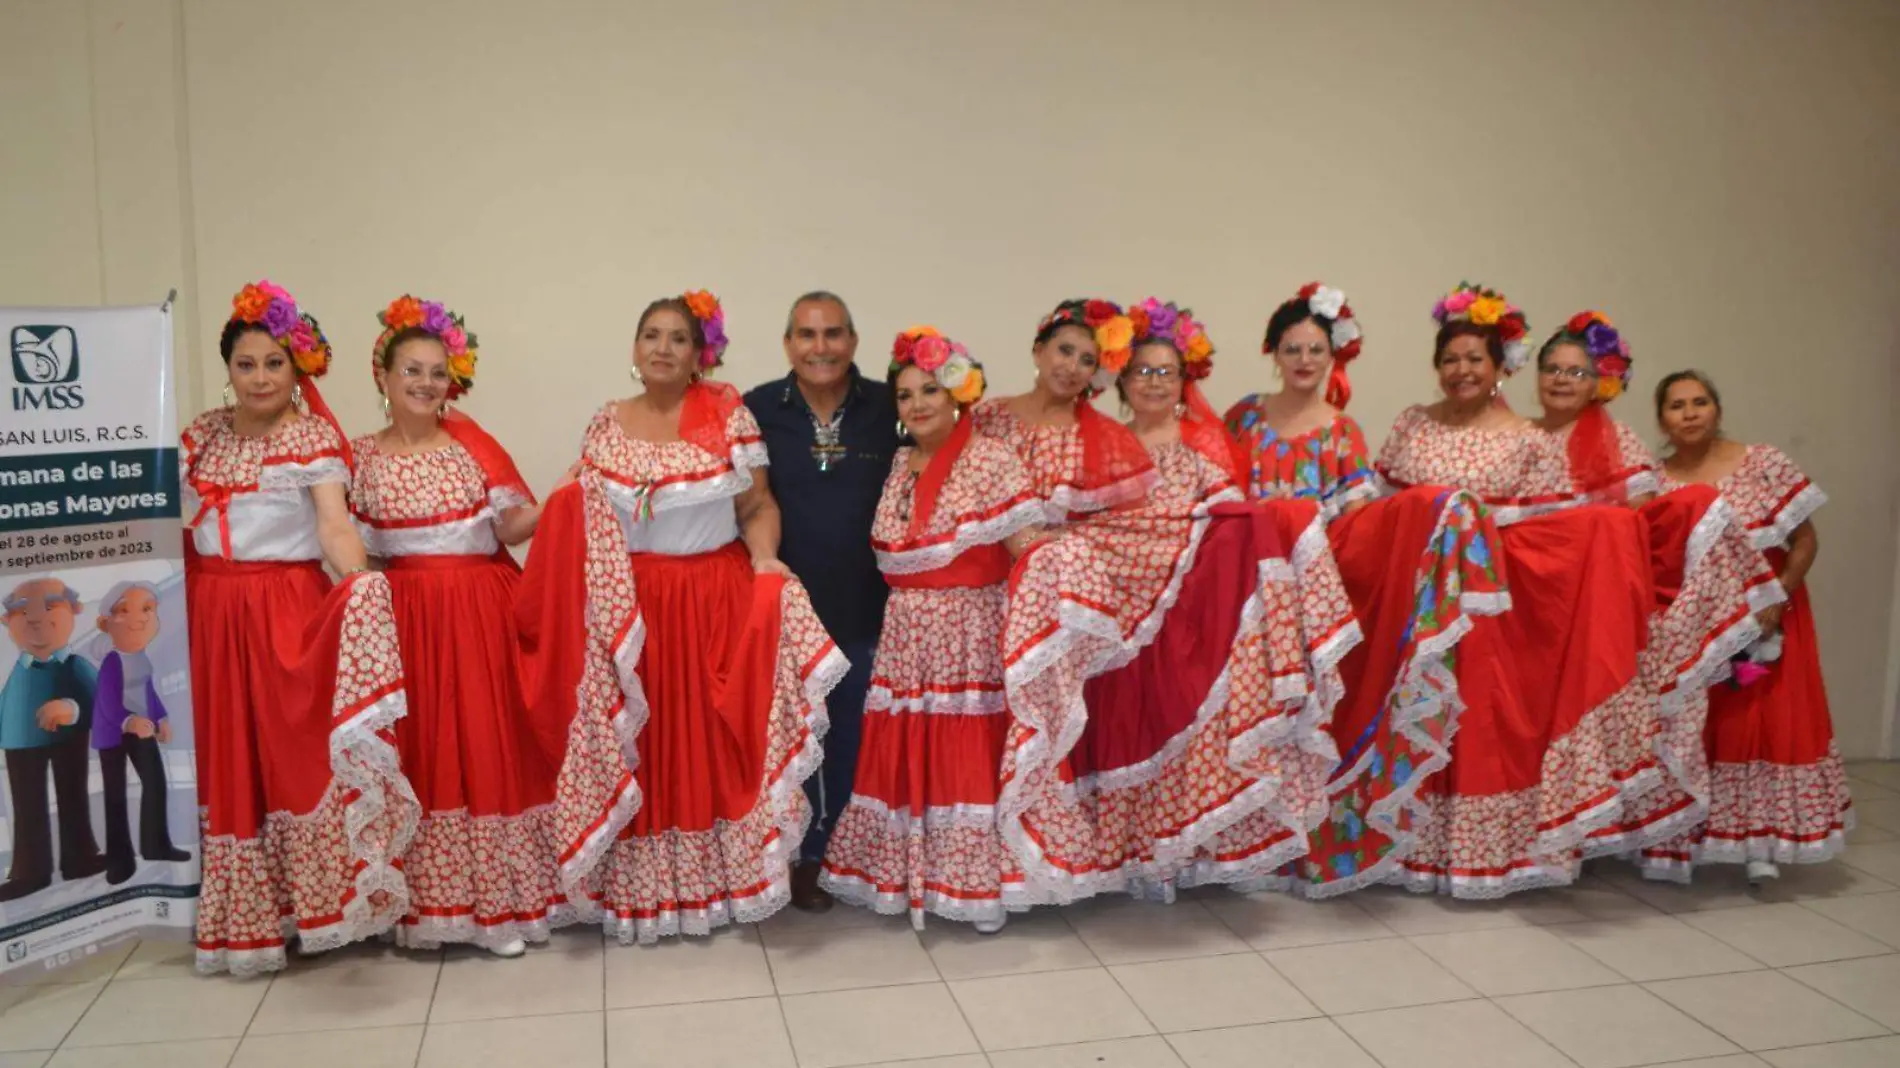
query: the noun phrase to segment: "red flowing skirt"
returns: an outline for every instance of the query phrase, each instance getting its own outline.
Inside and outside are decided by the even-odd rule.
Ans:
[[[1525,519],[1501,531],[1512,609],[1503,616],[1477,619],[1458,650],[1457,679],[1463,709],[1452,745],[1452,762],[1424,788],[1434,809],[1431,826],[1405,864],[1400,880],[1415,889],[1440,889],[1461,897],[1496,897],[1523,889],[1573,881],[1589,834],[1622,819],[1627,806],[1662,782],[1653,747],[1660,724],[1656,695],[1638,670],[1654,599],[1643,518],[1630,509],[1586,505]]]
[[[800,784],[818,766],[826,696],[847,667],[795,580],[755,574],[740,544],[697,555],[626,554],[623,535],[604,494],[585,480],[549,496],[517,599],[525,684],[537,736],[550,759],[561,759],[554,823],[562,881],[569,897],[597,907],[604,927],[623,942],[649,942],[674,933],[704,934],[717,925],[763,920],[789,900],[790,862],[811,815]]]
[[[1412,849],[1419,826],[1431,813],[1415,796],[1431,775],[1448,765],[1461,708],[1453,667],[1460,658],[1475,671],[1476,655],[1459,649],[1480,617],[1497,615],[1510,605],[1499,532],[1475,498],[1458,491],[1418,486],[1372,502],[1336,520],[1329,529],[1332,551],[1365,639],[1343,661],[1339,672],[1349,681],[1330,728],[1341,759],[1329,785],[1329,817],[1312,836],[1307,856],[1289,870],[1289,888],[1304,896],[1329,897],[1395,878]]]
[[[886,914],[907,913],[919,928],[926,913],[964,922],[997,922],[1003,918],[1002,885],[1014,865],[997,832],[998,770],[1009,724],[1004,688],[1001,640],[1007,592],[1000,581],[994,585],[956,588],[895,588],[890,595],[867,698],[852,797],[832,833],[822,876],[824,887],[842,899]]]
[[[1853,825],[1850,794],[1842,761],[1835,744],[1809,595],[1805,586],[1791,595],[1781,620],[1782,656],[1769,665],[1766,677],[1748,685],[1720,681],[1710,690],[1706,742],[1710,781],[1707,826],[1656,851],[1686,864],[1720,862],[1818,863],[1833,858],[1845,848],[1845,834]],[[1785,564],[1786,552],[1777,548],[1765,554],[1776,572]]]
[[[363,576],[335,590],[317,562],[236,562],[187,552],[187,585],[198,776],[203,825],[203,881],[197,923],[198,969],[252,973],[284,967],[285,930],[293,928],[310,951],[330,948],[377,933],[399,917],[408,901],[398,859],[415,827],[414,799],[397,771],[390,727],[403,714],[402,679],[386,588],[378,576]]]
[[[545,940],[551,922],[568,918],[554,867],[550,820],[555,773],[530,732],[517,667],[518,653],[512,609],[520,569],[504,552],[493,556],[411,556],[391,558],[387,568],[407,680],[408,714],[395,729],[403,769],[416,793],[424,814],[404,862],[412,904],[397,933],[404,944],[423,948],[456,941],[495,947],[516,939]]]
[[[1114,520],[1078,526],[1026,557],[1012,577],[1010,634],[1037,639],[1011,641],[1009,694],[1014,722],[1005,755],[1000,823],[1026,875],[1004,889],[1011,904],[1064,903],[1099,893],[1125,891],[1166,897],[1175,885],[1261,878],[1304,850],[1306,833],[1317,819],[1329,754],[1314,751],[1325,725],[1301,718],[1307,686],[1293,566],[1270,512],[1256,505],[1215,505],[1205,518],[1184,522],[1177,588],[1151,638],[1134,647],[1102,610],[1119,594],[1098,590],[1101,564],[1118,549]],[[1038,663],[1042,648],[1060,649],[1052,662]],[[1191,523],[1205,523],[1205,534],[1191,533]]]
[[[1713,486],[1688,486],[1661,495],[1641,508],[1649,529],[1651,564],[1657,598],[1649,646],[1644,651],[1644,671],[1658,691],[1663,722],[1657,740],[1658,757],[1668,776],[1665,784],[1633,806],[1624,822],[1635,825],[1642,838],[1641,862],[1648,877],[1686,880],[1693,865],[1694,843],[1674,835],[1705,819],[1710,799],[1710,769],[1704,742],[1711,684],[1728,675],[1730,658],[1760,636],[1755,612],[1782,599],[1781,591],[1741,525]],[[1604,828],[1592,834],[1592,843],[1608,839],[1617,828]],[[1673,839],[1656,842],[1654,831],[1670,829]]]

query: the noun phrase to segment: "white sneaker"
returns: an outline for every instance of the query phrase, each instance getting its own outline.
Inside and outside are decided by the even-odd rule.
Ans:
[[[978,933],[986,935],[992,935],[1000,932],[1004,928],[1006,921],[1006,916],[991,920],[987,919],[974,921],[973,926]]]
[[[525,954],[527,944],[521,939],[517,938],[490,948],[490,952],[499,957],[510,959],[519,957]]]
[[[1759,885],[1765,882],[1778,879],[1779,873],[1778,867],[1775,863],[1766,861],[1749,861],[1746,865],[1746,877],[1751,886]]]

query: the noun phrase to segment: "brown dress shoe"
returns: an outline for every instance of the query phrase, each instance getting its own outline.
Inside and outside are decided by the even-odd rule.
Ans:
[[[818,882],[821,866],[815,862],[801,862],[793,866],[791,874],[791,903],[793,907],[805,912],[820,913],[828,911],[833,906],[834,898],[819,886]]]

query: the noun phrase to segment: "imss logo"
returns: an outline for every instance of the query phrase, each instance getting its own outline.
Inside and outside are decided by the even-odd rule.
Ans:
[[[15,384],[10,394],[13,410],[73,410],[84,406],[83,388],[80,384],[80,354],[76,334],[69,325],[23,325],[14,327],[11,337],[11,367]]]

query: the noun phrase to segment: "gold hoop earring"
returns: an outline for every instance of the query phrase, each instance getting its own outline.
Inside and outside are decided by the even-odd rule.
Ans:
[[[380,401],[380,405],[383,418],[387,421],[391,421],[391,405],[387,394],[383,394]]]
[[[1174,407],[1173,412],[1174,416],[1177,421],[1183,420],[1187,413],[1187,405],[1183,402],[1178,402]]]
[[[300,384],[294,384],[291,394],[292,405],[302,410],[304,406],[304,394]]]
[[[628,369],[630,378],[635,384],[643,384],[643,378],[639,371],[637,365],[629,365]]]
[[[446,399],[439,408],[437,414],[439,419],[444,418],[454,411],[453,402]]]
[[[232,385],[227,381],[223,387],[221,396],[222,396],[223,407],[230,408],[234,407],[234,398]]]

